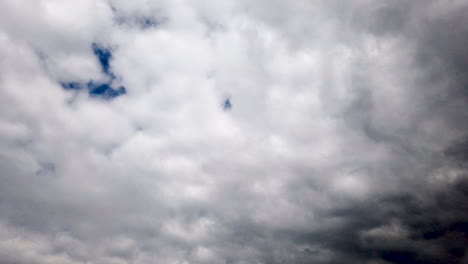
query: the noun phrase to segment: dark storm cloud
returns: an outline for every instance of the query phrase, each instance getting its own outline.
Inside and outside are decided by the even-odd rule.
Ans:
[[[466,253],[468,238],[467,220],[468,215],[465,201],[468,197],[468,183],[465,178],[446,186],[442,186],[437,190],[433,190],[425,196],[419,196],[416,192],[423,192],[428,190],[415,189],[413,193],[400,193],[383,197],[376,196],[370,201],[348,204],[343,208],[336,208],[328,212],[324,217],[341,219],[342,221],[338,226],[306,234],[302,234],[292,238],[298,243],[318,244],[331,250],[337,254],[330,263],[366,263],[372,260],[383,260],[393,263],[462,263],[466,258]]]
[[[355,164],[362,166],[371,166],[370,176],[381,180],[374,183],[375,190],[386,189],[386,178],[398,179],[396,191],[377,193],[363,201],[350,201],[323,211],[317,217],[327,222],[340,222],[334,226],[327,226],[310,232],[290,230],[277,235],[286,241],[290,239],[297,245],[307,244],[303,254],[297,254],[294,263],[465,263],[468,259],[468,208],[465,202],[468,198],[468,182],[466,137],[468,133],[468,67],[468,22],[467,17],[468,3],[462,1],[458,8],[444,9],[444,3],[436,1],[364,1],[352,7],[339,18],[344,27],[352,31],[342,33],[379,39],[398,40],[411,50],[407,58],[408,64],[399,66],[398,72],[387,72],[393,76],[411,76],[412,71],[418,74],[417,80],[407,87],[394,87],[408,91],[410,104],[404,106],[408,109],[401,109],[403,124],[394,123],[390,117],[393,113],[385,111],[379,115],[379,110],[385,109],[382,103],[398,101],[402,98],[388,96],[381,101],[377,98],[379,87],[369,82],[370,78],[356,68],[353,72],[350,85],[354,85],[354,100],[339,114],[350,130],[356,131],[372,141],[391,150],[391,160],[377,164]],[[452,182],[429,183],[432,174],[457,174]],[[326,251],[332,252],[332,257],[320,261],[320,254]],[[299,179],[299,190],[307,184],[303,177]],[[441,129],[424,127],[427,122],[435,124]],[[309,168],[301,174],[317,174]],[[422,164],[428,165],[423,170],[414,169]],[[276,263],[271,256],[266,262]],[[290,198],[298,191],[290,190]]]
[[[322,217],[339,219],[343,222],[335,228],[298,235],[295,239],[300,242],[323,245],[337,254],[330,263],[365,263],[378,260],[387,263],[465,263],[468,259],[468,208],[465,202],[468,198],[466,139],[468,128],[467,71],[468,67],[468,21],[466,15],[468,8],[466,3],[457,8],[439,16],[431,16],[427,1],[388,1],[384,3],[371,2],[370,9],[363,8],[355,15],[357,32],[364,31],[376,36],[393,37],[398,38],[414,49],[411,66],[423,72],[423,78],[413,87],[405,88],[415,91],[415,95],[423,99],[419,102],[414,102],[423,110],[423,114],[414,119],[410,119],[407,128],[396,135],[373,124],[371,116],[373,111],[379,107],[378,102],[373,100],[373,90],[378,87],[369,87],[360,92],[344,118],[350,118],[351,126],[361,130],[370,139],[404,150],[393,162],[399,167],[392,170],[396,175],[412,174],[416,181],[409,190],[402,185],[398,193],[373,196],[370,201],[346,204],[343,208],[334,208]],[[425,171],[421,175],[410,166],[401,166],[413,158],[417,163],[424,162],[423,155],[434,155],[433,164],[448,163],[446,170],[458,171],[458,178],[452,182],[438,184],[429,187],[426,182],[430,174],[437,170],[437,166]],[[456,135],[438,151],[431,154],[431,141],[425,140],[414,145],[414,140],[420,141],[421,124],[426,120],[435,120],[445,127],[445,131]],[[377,164],[378,168],[376,174],[391,164]],[[404,230],[404,235],[393,235],[399,229]],[[440,138],[451,138],[446,134],[435,134]]]
[[[455,160],[461,163],[462,164],[466,164],[468,161],[468,139],[463,139],[453,143],[453,145],[446,149],[446,150],[445,154]]]

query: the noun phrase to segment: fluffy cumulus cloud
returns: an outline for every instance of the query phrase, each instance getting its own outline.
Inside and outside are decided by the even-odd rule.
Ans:
[[[389,264],[418,263],[449,264],[468,263],[468,48],[468,0],[360,0],[352,1],[330,0],[295,1],[263,0],[218,1],[210,0],[42,0],[34,1],[0,0],[0,264],[127,264],[244,263]]]

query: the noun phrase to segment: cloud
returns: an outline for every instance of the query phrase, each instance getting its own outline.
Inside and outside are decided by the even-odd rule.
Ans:
[[[221,263],[463,263],[467,261],[467,163],[466,154],[467,130],[466,23],[465,15],[468,5],[466,1],[326,1],[241,1],[226,4],[208,0],[192,1],[38,1],[27,6],[8,0],[0,3],[0,232],[0,263]]]

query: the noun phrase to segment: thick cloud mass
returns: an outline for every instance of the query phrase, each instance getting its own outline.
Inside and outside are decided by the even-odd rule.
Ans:
[[[0,0],[0,264],[106,264],[265,263],[363,264],[416,263],[451,264],[468,263],[468,0],[399,0],[313,1],[116,0],[42,0],[34,1]]]

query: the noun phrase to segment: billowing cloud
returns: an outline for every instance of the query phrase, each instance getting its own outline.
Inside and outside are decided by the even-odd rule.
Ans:
[[[4,0],[0,2],[0,223],[0,263],[74,264],[219,263],[366,263],[370,264],[407,263],[468,263],[468,181],[467,176],[468,106],[468,49],[468,2],[464,0],[392,1],[359,0],[355,1],[247,1],[225,2],[207,0],[187,1],[99,0],[67,1],[45,0],[29,2]]]

